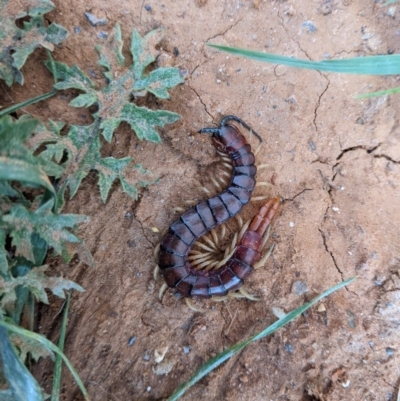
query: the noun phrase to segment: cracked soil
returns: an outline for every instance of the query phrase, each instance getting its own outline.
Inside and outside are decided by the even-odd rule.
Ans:
[[[131,156],[161,179],[158,183],[143,190],[135,203],[115,184],[106,204],[101,203],[95,173],[86,178],[77,195],[67,204],[67,212],[91,215],[91,222],[79,229],[97,264],[92,269],[76,258],[69,267],[56,258],[49,262],[87,290],[74,295],[69,320],[65,352],[83,379],[93,400],[159,400],[167,398],[179,384],[188,379],[202,363],[233,344],[254,334],[274,322],[273,306],[289,312],[336,283],[357,275],[358,279],[275,334],[249,346],[188,391],[182,400],[396,400],[400,374],[400,245],[400,143],[398,95],[357,101],[354,95],[399,86],[398,78],[344,75],[316,72],[257,62],[224,54],[205,46],[206,41],[307,59],[342,58],[400,52],[400,5],[392,13],[372,0],[270,0],[98,1],[55,1],[57,9],[47,17],[69,29],[70,37],[55,52],[56,59],[94,72],[100,84],[102,80],[95,45],[102,42],[97,33],[110,30],[118,21],[122,27],[127,55],[130,32],[136,27],[142,35],[161,24],[167,28],[158,59],[159,65],[173,65],[188,72],[185,83],[171,91],[171,101],[156,102],[150,97],[148,107],[169,109],[182,115],[180,121],[160,131],[164,142],[158,145],[138,141],[127,126],[121,126],[111,143],[103,146],[104,156]],[[171,210],[185,201],[205,199],[198,188],[203,185],[211,189],[210,176],[218,173],[218,158],[209,137],[197,134],[198,129],[218,123],[222,115],[236,114],[254,128],[265,141],[256,163],[270,165],[259,171],[258,179],[271,185],[257,189],[257,194],[278,195],[285,200],[273,225],[274,252],[264,268],[253,273],[246,283],[246,289],[260,297],[260,301],[233,300],[228,302],[195,301],[206,313],[193,312],[169,290],[160,303],[157,293],[163,281],[153,281],[153,250],[163,231],[178,217]],[[46,54],[39,51],[29,58],[23,71],[27,85],[10,89],[0,97],[6,104],[10,98],[17,102],[50,90],[53,80],[41,63]],[[68,91],[52,99],[26,108],[32,114],[76,124],[85,123],[90,117],[87,111],[70,108]],[[50,306],[41,306],[37,330],[57,342],[60,318],[53,319],[62,303],[54,298]],[[41,361],[35,368],[36,377],[50,393],[52,361]],[[64,374],[62,399],[70,401],[83,399],[68,372]],[[86,10],[109,21],[106,26],[93,28],[84,17]],[[242,215],[247,218],[257,212],[260,202],[247,206]],[[156,363],[155,353],[167,349],[163,362]],[[228,223],[228,233],[232,234],[236,225]]]

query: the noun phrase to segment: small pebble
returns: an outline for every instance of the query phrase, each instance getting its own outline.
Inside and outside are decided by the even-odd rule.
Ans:
[[[307,28],[310,33],[312,33],[316,32],[317,29],[316,28],[313,22],[311,21],[306,21],[302,23],[302,27]]]
[[[150,361],[151,357],[148,351],[146,349],[145,351],[142,358],[144,361]]]
[[[349,310],[347,310],[346,313],[347,313],[348,321],[348,326],[351,328],[355,328],[356,326],[356,322],[354,314]]]
[[[136,246],[136,242],[133,240],[128,240],[127,243],[128,247],[133,248],[137,247]]]
[[[358,119],[357,117],[356,124],[360,125],[364,125],[364,121],[363,118],[359,117]]]
[[[157,233],[159,232],[159,229],[156,227],[152,227],[151,230],[152,232]]]
[[[299,281],[301,280],[294,282],[292,288],[292,292],[296,294],[296,295],[300,295],[304,294],[308,292],[308,288],[306,283],[303,281]]]
[[[317,311],[320,312],[325,312],[326,310],[326,308],[324,304],[322,303],[321,302],[318,306]]]
[[[133,215],[129,212],[128,211],[125,215],[125,218],[130,219],[132,216]]]
[[[374,284],[378,286],[382,286],[386,280],[386,277],[384,275],[380,274],[381,275],[376,276],[374,282]]]
[[[293,347],[289,344],[285,344],[285,348],[289,353],[293,353]]]
[[[316,151],[316,147],[313,141],[310,140],[308,143],[311,150],[314,152]]]
[[[295,225],[295,223],[293,222],[289,222],[289,225],[292,229]]]
[[[385,349],[387,350],[385,350],[388,355],[391,356],[394,354],[395,350],[393,348],[389,347],[387,348]]]
[[[100,19],[88,12],[83,13],[91,25],[95,27],[98,26],[103,26],[107,24],[107,19]]]
[[[286,315],[285,311],[282,308],[273,306],[272,309],[272,313],[279,319],[281,319],[285,317]]]
[[[147,4],[148,5],[144,5],[146,6],[144,7],[146,11],[150,12],[152,10],[151,6]]]
[[[152,388],[150,387],[152,386],[148,386],[146,390],[148,391],[146,392],[150,392]]]
[[[187,354],[190,352],[190,347],[188,346],[183,346],[183,351],[186,355]]]
[[[102,39],[106,39],[108,37],[108,33],[104,31],[100,31],[97,36],[98,36],[98,38]]]
[[[78,26],[74,28],[74,32],[75,34],[79,34],[82,30],[83,29],[79,26]]]
[[[129,340],[128,342],[128,346],[132,346],[135,342],[136,341],[136,337],[134,336],[132,336]]]

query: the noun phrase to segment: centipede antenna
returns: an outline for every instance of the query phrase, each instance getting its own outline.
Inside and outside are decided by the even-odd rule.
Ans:
[[[222,126],[226,125],[227,122],[231,120],[235,121],[239,123],[243,126],[253,134],[255,135],[258,140],[259,140],[261,144],[263,141],[260,135],[255,131],[247,124],[241,119],[240,118],[233,115],[228,115],[221,120],[221,122],[220,126]]]
[[[200,133],[204,133],[214,135],[214,134],[218,134],[219,132],[219,128],[202,128],[202,129],[197,132]]]

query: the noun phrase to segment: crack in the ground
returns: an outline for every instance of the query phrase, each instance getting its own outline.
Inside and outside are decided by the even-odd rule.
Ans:
[[[344,281],[343,278],[343,273],[340,269],[334,256],[332,251],[330,251],[328,246],[325,233],[319,228],[318,229],[322,237],[324,246],[326,251],[330,255],[333,262],[338,272],[340,273],[342,281]]]
[[[238,23],[242,21],[243,18],[239,18],[235,23],[230,26],[222,33],[218,33],[215,35],[206,39],[205,43],[209,42],[211,40],[217,38],[215,37],[223,36],[230,30],[234,28]]]
[[[155,245],[147,236],[144,229],[142,222],[134,216],[132,216],[135,221],[139,223],[140,227],[141,227],[144,238],[146,238],[147,241],[151,244],[154,249]]]
[[[373,157],[376,158],[383,158],[395,164],[400,164],[400,160],[396,160],[392,158],[391,157],[384,154],[374,154]]]
[[[310,188],[306,188],[302,190],[297,194],[291,198],[283,198],[283,201],[286,202],[290,202],[294,200],[296,198],[301,195],[305,192],[307,191],[311,191],[314,189]]]
[[[206,113],[210,116],[213,121],[214,121],[214,118],[208,110],[206,105],[201,98],[201,97],[197,91],[192,87],[188,84],[188,86],[196,95],[203,106]]]
[[[365,145],[359,145],[347,148],[342,150],[338,157],[337,155],[336,161],[340,160],[344,155],[345,154],[352,151],[359,150],[361,149],[366,151],[369,155],[370,154],[375,151],[378,147],[380,147],[382,143],[380,143],[375,146],[371,147],[369,147]],[[334,168],[339,164],[337,163],[332,167]],[[376,157],[375,155],[372,156]]]
[[[317,102],[317,103],[314,109],[314,113],[313,124],[315,128],[317,134],[319,134],[319,132],[318,127],[316,122],[318,115],[318,110],[320,106],[322,98],[327,91],[329,87],[330,83],[329,79],[324,74],[320,73],[320,75],[324,77],[327,81],[327,85],[319,96]]]

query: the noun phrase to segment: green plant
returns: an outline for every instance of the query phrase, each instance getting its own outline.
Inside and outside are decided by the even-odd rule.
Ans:
[[[101,157],[102,137],[110,143],[119,124],[124,121],[130,125],[139,139],[159,143],[161,139],[155,128],[177,121],[180,115],[164,110],[153,110],[135,105],[131,100],[150,93],[161,99],[169,99],[168,90],[183,82],[184,78],[176,68],[151,68],[159,52],[156,47],[164,35],[162,27],[142,37],[134,30],[130,48],[134,63],[129,67],[125,67],[120,29],[117,25],[103,47],[96,47],[107,83],[100,89],[76,66],[70,66],[53,60],[50,50],[67,37],[67,31],[55,23],[47,27],[42,16],[55,8],[49,0],[28,0],[24,5],[30,11],[22,10],[7,0],[0,0],[0,78],[10,86],[15,82],[23,84],[23,77],[20,70],[29,55],[39,46],[46,48],[48,59],[46,65],[53,75],[55,83],[54,90],[0,111],[0,368],[0,375],[7,379],[8,389],[0,389],[0,399],[42,401],[44,397],[43,391],[23,363],[30,357],[36,360],[40,357],[57,355],[51,401],[59,400],[61,358],[67,365],[87,400],[89,397],[79,377],[62,352],[68,308],[64,314],[59,348],[38,334],[18,327],[22,314],[27,314],[32,331],[35,300],[48,303],[46,289],[63,299],[67,290],[83,290],[78,284],[60,277],[45,275],[48,268],[44,263],[50,249],[68,262],[72,256],[68,244],[81,242],[73,233],[77,225],[88,219],[84,216],[61,213],[67,190],[72,198],[91,169],[98,172],[101,198],[105,203],[114,180],[119,179],[124,192],[136,200],[139,187],[144,187],[157,181],[141,164],[133,164],[131,157],[120,158]],[[85,126],[67,125],[63,122],[51,121],[45,123],[24,115],[16,120],[9,115],[20,108],[51,97],[58,91],[74,88],[82,92],[69,104],[74,107],[95,107],[92,123]]]
[[[78,224],[86,220],[85,216],[57,213],[57,195],[48,177],[61,177],[63,168],[41,156],[34,155],[33,150],[27,147],[26,142],[40,122],[28,116],[23,116],[15,121],[9,116],[5,116],[0,119],[0,322],[5,317],[8,329],[12,328],[18,334],[11,337],[17,350],[14,349],[4,328],[0,328],[1,357],[4,375],[10,385],[9,389],[0,391],[0,395],[12,397],[6,399],[19,399],[43,400],[43,394],[38,384],[23,364],[27,359],[28,354],[36,360],[40,357],[49,355],[48,348],[39,347],[26,340],[26,336],[21,337],[15,329],[19,325],[23,312],[27,313],[33,330],[34,300],[48,303],[46,288],[56,296],[64,298],[64,291],[72,289],[84,291],[79,285],[69,280],[59,277],[46,275],[47,266],[43,264],[50,248],[68,261],[72,256],[67,248],[68,243],[80,242],[71,230]]]
[[[36,48],[41,47],[52,51],[55,44],[59,44],[65,40],[67,36],[67,31],[59,25],[54,23],[46,27],[44,22],[43,15],[51,11],[55,8],[54,4],[48,0],[41,0],[31,1],[30,7],[24,10],[17,7],[9,0],[1,0],[0,3],[0,79],[4,80],[9,87],[14,81],[23,84],[24,80],[23,76],[20,70],[25,63],[28,57]],[[17,26],[16,21],[21,21],[21,28]],[[22,21],[25,17],[30,17],[30,21]]]

